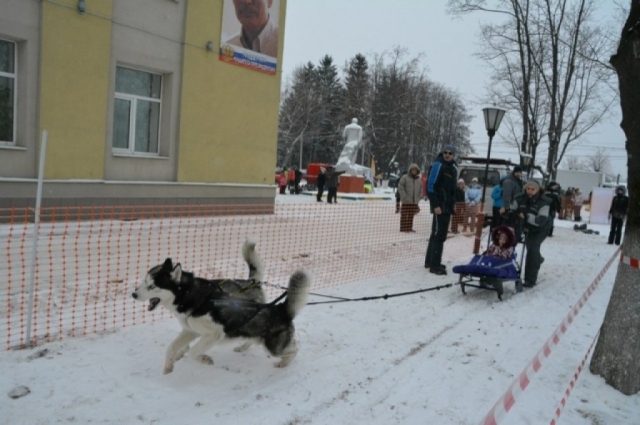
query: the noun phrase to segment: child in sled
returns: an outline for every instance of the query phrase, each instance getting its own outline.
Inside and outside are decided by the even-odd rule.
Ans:
[[[515,233],[513,229],[506,225],[500,225],[493,230],[491,236],[492,242],[488,249],[483,254],[483,255],[496,258],[503,260],[507,260],[512,259],[515,247]],[[491,286],[496,286],[500,284],[500,280],[489,276],[484,276],[479,279],[480,286],[484,287]]]
[[[501,225],[494,229],[491,236],[492,240],[492,243],[484,254],[485,255],[503,259],[509,259],[513,256],[514,248],[515,234],[513,229],[506,225]]]

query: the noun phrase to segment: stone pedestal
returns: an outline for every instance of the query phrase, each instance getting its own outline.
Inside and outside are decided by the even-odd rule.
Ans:
[[[344,175],[344,174],[340,176],[340,183],[338,189],[339,192],[346,193],[357,193],[364,194],[364,177],[360,176],[350,175]]]

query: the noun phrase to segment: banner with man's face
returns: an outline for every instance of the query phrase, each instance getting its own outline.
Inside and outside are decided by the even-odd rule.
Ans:
[[[280,0],[224,0],[219,59],[226,62],[271,74],[275,74],[277,61],[279,30],[279,12]]]

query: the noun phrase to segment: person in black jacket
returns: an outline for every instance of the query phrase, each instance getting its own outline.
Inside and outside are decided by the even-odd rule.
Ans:
[[[320,167],[320,172],[317,177],[316,183],[318,192],[317,193],[317,202],[322,202],[322,198],[326,181],[326,173],[325,175],[326,170],[324,167]]]
[[[524,279],[523,286],[528,287],[536,286],[539,269],[544,260],[540,252],[541,245],[548,235],[551,223],[550,216],[551,205],[552,201],[548,197],[544,196],[540,193],[540,186],[537,181],[531,180],[524,185],[524,193],[517,195],[512,202],[510,209],[516,214],[516,218],[520,220],[525,237],[526,254]]]
[[[429,268],[430,272],[439,275],[447,275],[446,269],[442,262],[442,255],[452,214],[454,213],[455,191],[458,178],[458,169],[454,158],[456,151],[455,147],[451,145],[446,145],[431,167],[427,185],[427,195],[429,199],[431,212],[433,213],[432,224],[432,229],[425,258],[425,268]]]
[[[613,244],[615,239],[615,245],[621,245],[622,229],[627,212],[629,200],[625,193],[626,193],[626,187],[621,185],[616,188],[616,194],[613,199],[609,212],[609,216],[611,221],[611,226],[608,240],[608,244]]]
[[[548,236],[551,237],[553,236],[554,224],[554,220],[557,214],[559,214],[561,209],[560,193],[561,189],[559,184],[555,181],[551,181],[547,186],[545,194],[551,201],[550,212],[549,216],[551,222]]]
[[[334,166],[329,166],[325,173],[326,177],[325,177],[327,188],[327,203],[337,203],[337,190],[339,183],[339,176],[346,171],[336,171]]]
[[[298,169],[297,165],[293,167],[294,171],[294,190],[295,194],[300,194],[301,190],[300,184],[302,177],[302,172]]]

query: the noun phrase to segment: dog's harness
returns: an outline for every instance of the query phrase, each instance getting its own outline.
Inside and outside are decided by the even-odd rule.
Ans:
[[[265,308],[276,304],[287,296],[287,292],[285,291],[278,297],[269,303],[267,304],[259,303],[255,301],[251,300],[239,299],[235,298],[225,299],[217,299],[209,300],[215,305],[226,304],[230,304],[236,309],[241,309],[240,303],[248,303],[254,305],[258,307],[253,315],[245,320],[241,323],[231,328],[226,329],[225,332],[233,332],[252,320]]]
[[[261,286],[262,282],[255,280],[253,280],[253,282],[245,287],[240,289],[237,293],[243,293],[253,289],[258,288]],[[227,281],[226,279],[223,283]]]

